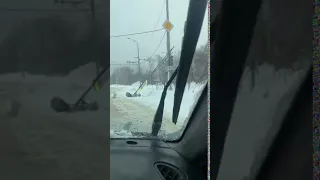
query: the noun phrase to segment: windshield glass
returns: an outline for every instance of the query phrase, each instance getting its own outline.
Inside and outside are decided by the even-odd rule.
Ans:
[[[111,138],[122,138],[131,137],[142,138],[151,133],[152,124],[156,110],[159,104],[160,98],[165,84],[178,64],[180,59],[181,46],[184,33],[184,28],[187,15],[189,2],[184,0],[166,1],[148,1],[144,0],[122,2],[124,1],[111,0],[110,25],[110,130]],[[201,32],[188,79],[181,106],[177,124],[172,123],[173,101],[174,100],[175,80],[168,90],[165,102],[162,125],[158,138],[168,140],[172,140],[179,138],[199,97],[202,90],[208,79],[208,48],[207,44],[208,38],[208,16],[206,12]]]

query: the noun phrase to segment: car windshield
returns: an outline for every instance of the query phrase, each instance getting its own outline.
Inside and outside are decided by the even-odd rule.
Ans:
[[[111,0],[110,25],[110,134],[111,138],[144,138],[146,134],[150,134],[154,117],[159,103],[164,86],[180,61],[180,56],[185,24],[187,17],[189,2],[184,0],[166,1],[149,1],[143,0],[122,2],[124,1]],[[172,118],[175,84],[175,80],[168,89],[164,109],[162,125],[159,133],[158,138],[168,140],[173,140],[179,138],[182,133],[192,111],[208,79],[208,17],[206,12],[196,51],[194,55],[192,64],[180,109],[178,120],[176,124],[172,123]]]

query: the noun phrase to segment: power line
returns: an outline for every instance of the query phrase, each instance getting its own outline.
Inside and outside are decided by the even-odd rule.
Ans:
[[[137,35],[149,33],[160,31],[165,29],[163,28],[162,28],[160,29],[149,31],[142,32],[136,33],[127,34],[117,35],[110,36],[110,38],[122,37],[127,36]]]
[[[163,0],[163,4],[159,15],[157,21],[157,22],[154,27],[154,30],[156,28],[159,22],[163,9],[165,4],[165,0]],[[152,33],[151,40],[153,37],[154,33]]]
[[[151,72],[151,76],[158,68],[158,67],[162,66],[162,65],[166,60],[167,62],[168,57],[168,53],[158,64],[156,67],[157,68],[153,68],[155,69]],[[171,51],[173,49],[172,47]]]
[[[160,46],[161,45],[166,33],[165,32],[163,36],[160,41],[160,42],[157,47],[153,53],[145,62],[148,62],[154,55],[157,51]],[[135,64],[109,64],[112,65],[121,65],[119,66],[124,65],[137,65]]]
[[[158,24],[163,10],[165,4],[165,0],[164,0],[160,13],[158,17],[157,22],[154,28],[156,28],[156,27]]]
[[[152,58],[157,51],[160,46],[161,45],[164,38],[166,34],[166,32],[165,32],[162,37],[160,41],[160,42],[157,47],[153,53],[147,60],[148,61]]]

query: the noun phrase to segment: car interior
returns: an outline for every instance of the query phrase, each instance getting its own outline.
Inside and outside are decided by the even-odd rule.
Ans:
[[[173,180],[195,179],[199,180],[207,178],[207,163],[208,111],[208,90],[207,85],[203,90],[193,111],[182,135],[180,139],[171,142],[161,140],[157,138],[150,138],[110,139],[110,179],[114,180],[127,179],[152,180],[150,179]],[[193,56],[200,33],[201,28],[207,6],[207,0],[190,0],[184,37],[182,45],[181,58],[179,66],[180,69],[175,71],[164,89],[154,121],[157,121],[152,128],[152,135],[154,136],[158,134],[161,125],[165,95],[165,91],[175,76],[177,76],[176,82],[182,82],[187,79],[179,80],[185,77],[185,73],[188,74]],[[185,83],[176,84],[176,88],[183,92]],[[176,108],[179,104],[174,106]],[[180,91],[178,94],[182,94]]]
[[[181,138],[173,143],[155,139],[110,139],[110,146],[110,169],[111,179],[160,179],[167,180],[198,179],[218,179],[227,180],[225,174],[232,174],[239,173],[239,168],[231,168],[237,159],[232,160],[224,157],[228,141],[237,142],[238,137],[229,137],[232,116],[239,89],[241,78],[244,74],[245,65],[255,28],[258,14],[261,8],[262,0],[255,1],[251,0],[237,1],[233,0],[213,1],[211,2],[210,41],[211,46],[210,51],[210,84],[203,91]],[[311,89],[312,83],[312,61],[307,58],[308,70],[305,74],[304,79],[294,92],[291,92],[293,99],[288,104],[288,109],[283,117],[279,126],[270,142],[270,146],[266,147],[261,151],[262,157],[255,159],[251,165],[250,173],[237,174],[235,179],[251,180],[255,179],[264,180],[278,180],[289,179],[293,180],[312,179],[312,144],[311,140],[312,132],[312,122],[311,117],[312,105],[311,101],[312,95]],[[192,17],[200,16],[196,9],[203,1],[190,0],[187,23],[192,24]],[[187,46],[185,38],[195,38],[187,34],[194,32],[195,24],[187,26],[182,47]],[[210,128],[208,124],[208,91],[210,91]],[[237,148],[228,150],[236,156],[243,156],[242,152],[238,152]],[[246,160],[235,163],[246,165]],[[208,144],[208,130],[210,134],[210,140]],[[239,146],[247,146],[238,141]],[[297,14],[297,16],[305,16],[305,14]],[[300,0],[295,0],[295,2],[303,2]],[[287,100],[285,96],[281,101]],[[244,159],[253,157],[241,157]],[[210,171],[207,170],[210,165]]]
[[[251,0],[240,1],[228,0],[218,1],[212,0],[211,4],[215,9],[219,9],[216,5],[221,5],[220,11],[213,12],[212,24],[211,29],[211,62],[210,105],[210,115],[212,120],[210,122],[211,139],[210,146],[210,178],[215,179],[260,179],[278,180],[289,179],[312,179],[312,116],[312,94],[311,90],[312,82],[312,68],[311,53],[308,54],[304,61],[308,64],[304,69],[310,69],[305,74],[303,82],[299,86],[296,91],[292,92],[293,100],[288,105],[288,109],[279,124],[280,128],[274,132],[274,137],[269,136],[270,146],[264,146],[260,152],[260,158],[256,158],[253,162],[249,173],[241,171],[239,166],[244,166],[248,165],[248,160],[255,155],[240,151],[240,146],[248,146],[250,145],[240,141],[239,135],[243,134],[252,124],[242,124],[243,128],[238,134],[230,132],[236,128],[231,129],[232,124],[231,121],[234,108],[240,86],[240,80],[244,73],[244,69],[250,46],[254,35],[254,31],[257,24],[258,14],[261,8],[262,0],[255,1]],[[283,14],[287,11],[301,9],[291,16],[296,19],[311,19],[312,15],[312,10],[305,7],[311,7],[308,3],[300,0],[291,1],[292,4],[284,4],[285,0],[278,4],[272,1],[273,5],[286,6],[281,9]],[[307,45],[309,52],[312,52],[311,37],[306,43],[301,42],[300,48]],[[307,23],[303,23],[306,31],[311,33],[311,26]],[[285,95],[280,101],[281,104],[285,101],[289,102],[288,95]],[[299,35],[304,37],[310,35],[304,31],[305,34]],[[232,149],[228,148],[227,144],[233,144]],[[257,104],[256,106],[263,108],[266,106]],[[244,123],[244,119],[238,121]],[[250,134],[250,136],[256,136],[256,134]],[[226,156],[226,150],[230,152]],[[234,158],[225,157],[229,155]]]

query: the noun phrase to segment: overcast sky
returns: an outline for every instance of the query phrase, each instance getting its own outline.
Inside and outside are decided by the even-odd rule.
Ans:
[[[163,0],[110,0],[110,35],[117,35],[140,32],[163,28],[162,25],[166,19],[166,7]],[[187,0],[169,0],[170,20],[174,26],[171,32],[171,47],[175,46],[173,53],[179,51],[181,46],[184,28],[184,24],[186,20],[189,1]],[[134,61],[137,54],[136,44],[125,37],[118,38],[110,38],[110,56],[111,64],[127,64],[127,61]],[[133,36],[129,37],[139,42],[140,48],[140,57],[147,59],[153,54],[165,32],[164,30],[153,33]],[[69,9],[74,7],[68,5],[61,5],[53,4],[54,0],[31,0],[27,2],[22,0],[7,0],[0,3],[0,7],[29,8],[60,8],[64,7]],[[27,18],[33,14],[39,16],[47,13],[31,12],[11,12],[1,11],[2,17],[0,17],[1,23],[3,27],[0,31],[5,35],[5,31],[9,30],[11,25],[20,22],[21,18]],[[206,11],[198,46],[206,43],[208,38],[208,16]],[[103,18],[102,11],[108,13],[104,8],[103,2],[106,0],[96,0],[97,18]],[[72,15],[79,19],[79,21],[84,20],[86,16],[91,14],[88,12],[76,12],[68,13],[68,17]],[[155,55],[160,55],[164,56],[166,51],[166,37],[165,37]],[[120,66],[113,65],[111,69]],[[4,36],[0,36],[0,41],[2,40]],[[148,63],[145,63],[145,67],[147,67]],[[135,65],[131,67],[137,69]]]
[[[148,31],[162,28],[162,25],[166,19],[166,5],[163,6],[165,0],[110,0],[110,35],[118,35],[125,34]],[[184,24],[186,20],[189,3],[187,0],[169,0],[169,12],[170,20],[174,26],[170,33],[171,39],[171,47],[174,47],[174,53],[179,50],[181,46],[184,28]],[[116,65],[111,64],[127,64],[127,61],[135,61],[134,57],[137,57],[137,51],[136,44],[125,37],[120,37],[118,38],[110,38],[110,51],[111,65],[112,69],[120,66]],[[139,42],[140,50],[140,58],[148,58],[153,54],[165,32],[166,31],[159,31],[154,33],[131,36],[129,37]],[[200,37],[198,42],[198,46],[201,45],[206,44],[208,37],[208,16],[206,11],[205,19],[203,23]],[[166,55],[162,53],[166,51],[166,37],[165,37],[155,55]],[[156,25],[158,19],[160,20]]]

